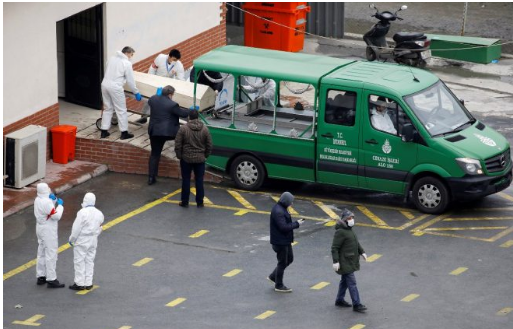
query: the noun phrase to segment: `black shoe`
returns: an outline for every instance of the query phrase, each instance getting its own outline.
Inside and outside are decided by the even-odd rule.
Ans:
[[[347,302],[343,300],[341,301],[337,301],[335,302],[335,306],[340,307],[351,307],[352,305]]]
[[[120,140],[121,139],[122,140],[129,139],[134,137],[134,135],[130,133],[127,132],[129,131],[125,131],[121,132]]]
[[[181,207],[188,208],[189,204],[181,201],[179,203],[180,208]]]
[[[65,284],[61,283],[56,279],[56,280],[51,281],[47,281],[47,288],[61,288],[65,287]]]
[[[78,286],[75,282],[73,285],[69,286],[69,289],[74,290],[84,290],[87,288],[83,286]]]
[[[134,122],[138,123],[143,124],[147,123],[147,119],[146,117],[142,117]]]
[[[292,289],[289,288],[283,285],[284,286],[279,287],[275,287],[274,291],[284,293],[288,293],[292,292]]]
[[[148,179],[148,185],[152,185],[156,183],[157,182],[155,177],[153,176],[149,176]]]
[[[275,280],[272,278],[270,277],[272,276],[268,276],[267,279],[268,280],[274,284],[275,284]]]
[[[197,207],[199,208],[203,208],[204,207],[204,203],[197,203]]]
[[[42,285],[46,284],[46,277],[44,276],[40,277],[38,277],[37,280],[37,285]]]
[[[87,290],[91,290],[93,287],[93,285],[89,285],[91,286],[85,286],[86,291]]]
[[[106,130],[101,130],[101,137],[99,138],[106,138],[110,136],[110,133]]]
[[[363,313],[367,310],[367,307],[365,305],[361,304],[353,306],[353,311]]]

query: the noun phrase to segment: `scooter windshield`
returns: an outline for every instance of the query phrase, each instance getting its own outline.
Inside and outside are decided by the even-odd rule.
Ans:
[[[404,97],[406,102],[415,115],[424,126],[432,137],[442,136],[451,133],[463,130],[476,121],[469,112],[463,107],[461,103],[441,80],[430,87],[415,94]]]

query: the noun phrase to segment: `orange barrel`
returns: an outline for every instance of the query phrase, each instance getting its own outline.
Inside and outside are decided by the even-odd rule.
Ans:
[[[76,126],[66,125],[59,125],[51,128],[52,139],[53,163],[67,164],[69,161],[73,161],[75,158],[75,144],[77,128]]]
[[[245,40],[245,46],[286,51],[297,52],[303,49],[304,43],[304,32],[306,29],[306,14],[310,11],[310,7],[304,3],[267,3],[263,6],[264,3],[246,3],[242,8],[249,13],[245,13],[245,30],[244,34]],[[284,4],[293,4],[288,6],[289,8]],[[274,6],[269,5],[274,4]]]

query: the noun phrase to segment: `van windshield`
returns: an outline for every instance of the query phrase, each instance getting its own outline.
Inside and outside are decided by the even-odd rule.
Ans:
[[[452,133],[460,131],[470,126],[476,121],[472,116],[462,105],[460,101],[456,98],[445,84],[440,81],[432,86],[418,93],[404,97],[406,102],[414,113],[430,134],[433,137],[443,136]]]

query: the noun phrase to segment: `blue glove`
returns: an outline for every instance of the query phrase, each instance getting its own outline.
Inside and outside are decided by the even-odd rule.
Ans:
[[[158,87],[156,93],[156,95],[160,96],[161,94],[162,96],[162,90],[163,88],[162,87]]]
[[[72,247],[74,247],[74,244],[70,241],[69,240],[69,245]]]
[[[63,200],[60,198],[57,199],[57,204],[62,206],[63,204]]]
[[[142,99],[140,92],[139,94],[138,92],[135,96],[137,101],[141,101]]]
[[[50,199],[55,201],[57,198],[55,195],[56,194],[51,193],[49,196]]]

